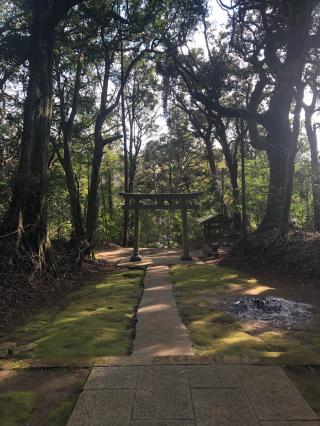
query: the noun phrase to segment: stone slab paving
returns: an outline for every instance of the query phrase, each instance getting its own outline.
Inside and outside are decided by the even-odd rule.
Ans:
[[[307,404],[301,404],[301,395],[288,377],[280,367],[256,366],[242,366],[236,368],[244,388],[254,407],[258,415],[261,420],[315,420],[317,417]]]
[[[177,310],[176,303],[172,293],[172,287],[168,265],[153,265],[148,267],[144,282],[144,291],[142,300],[137,313],[137,327],[133,350],[133,357],[148,357],[182,355],[193,355],[191,343]]]
[[[136,395],[133,414],[134,419],[166,420],[181,419],[193,419],[193,410],[189,388],[189,383],[188,370],[183,366],[150,366],[140,369],[136,392]]]
[[[280,367],[250,366],[227,366],[214,365],[163,365],[95,367],[69,421],[67,426],[103,426],[107,425],[118,426],[228,426],[320,426],[320,420],[304,400]]]

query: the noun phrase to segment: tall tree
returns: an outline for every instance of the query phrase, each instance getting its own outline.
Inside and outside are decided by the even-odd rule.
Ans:
[[[218,65],[224,62],[226,50],[218,50],[211,46],[205,32],[207,43],[209,60],[208,65],[200,67],[192,61],[186,62],[181,54],[172,47],[170,42],[166,43],[177,68],[186,82],[193,97],[203,104],[207,110],[211,110],[226,117],[241,117],[246,119],[250,127],[251,141],[254,147],[267,150],[270,169],[270,176],[267,208],[260,229],[272,228],[281,229],[286,227],[288,220],[288,210],[286,202],[290,196],[293,163],[292,156],[294,133],[290,120],[290,112],[295,103],[295,96],[304,68],[308,52],[312,45],[319,43],[317,27],[317,13],[320,4],[312,0],[301,2],[297,0],[256,2],[252,0],[242,0],[230,5],[219,2],[230,13],[230,40],[231,52],[248,66],[241,71],[251,73],[252,90],[248,99],[241,107],[231,102],[225,103],[219,85],[207,86],[208,69],[212,70],[212,81],[219,81],[220,71]]]
[[[157,110],[155,110],[156,102],[156,95],[155,90],[158,84],[154,68],[151,61],[146,60],[139,62],[133,71],[130,79],[123,92],[122,115],[123,141],[123,155],[124,165],[125,187],[125,192],[134,192],[137,164],[143,141],[147,142],[157,130],[157,125],[155,121]],[[123,228],[123,246],[126,247],[128,243],[129,213],[127,202],[124,207]]]
[[[52,138],[55,149],[65,173],[67,187],[69,195],[73,232],[72,238],[74,242],[79,243],[84,239],[85,234],[82,211],[80,196],[79,187],[73,165],[71,149],[74,125],[79,106],[79,102],[81,82],[81,76],[83,56],[81,49],[78,53],[76,61],[76,67],[73,86],[69,93],[65,93],[68,91],[67,76],[62,82],[62,77],[61,60],[57,65],[57,85],[59,101],[60,119],[60,126],[63,142],[63,157],[60,153],[59,148]],[[66,101],[70,99],[70,104]]]
[[[29,4],[32,15],[31,33],[29,47],[29,80],[24,109],[24,117],[23,132],[21,142],[21,153],[10,205],[1,227],[3,232],[17,232],[18,239],[30,250],[43,258],[48,244],[48,233],[46,195],[46,186],[48,163],[48,148],[50,137],[50,128],[52,116],[52,86],[54,38],[57,26],[70,9],[84,0],[34,0]]]
[[[313,61],[311,68],[306,73],[306,86],[309,90],[311,95],[311,99],[310,103],[303,103],[303,106],[305,114],[305,127],[309,144],[311,157],[311,171],[312,185],[313,207],[313,219],[314,229],[318,232],[320,232],[320,170],[317,132],[319,125],[315,119],[316,114],[319,110],[320,93],[319,72],[319,65],[318,61]]]

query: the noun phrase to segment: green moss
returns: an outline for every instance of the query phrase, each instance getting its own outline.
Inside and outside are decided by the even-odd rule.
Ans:
[[[7,393],[0,393],[0,425],[11,426],[20,425],[24,424],[30,417],[35,404],[37,398],[35,393],[29,392],[11,392]]]
[[[211,296],[221,293],[235,294],[241,291],[259,287],[267,289],[268,287],[263,284],[258,282],[254,277],[250,277],[233,269],[225,267],[192,265],[193,266],[176,266],[171,268],[171,273],[179,295],[182,295],[191,291],[196,291],[196,295],[202,297],[206,295]]]
[[[74,383],[73,388],[68,398],[61,402],[57,408],[50,413],[46,424],[49,426],[65,426],[76,404],[80,394],[82,390],[86,380],[82,378],[78,382]]]
[[[109,274],[104,278],[70,293],[66,297],[64,307],[42,312],[38,315],[32,317],[23,325],[15,329],[3,341],[13,341],[17,343],[16,358],[25,359],[37,359],[67,361],[73,358],[85,357],[116,356],[127,355],[130,349],[130,342],[133,331],[133,325],[132,321],[135,308],[141,294],[141,284],[145,271],[139,271],[126,271]]]
[[[73,410],[78,399],[78,395],[72,395],[74,396],[70,397],[62,402],[49,416],[47,423],[48,426],[65,426]]]
[[[311,364],[320,362],[320,326],[305,330],[293,330],[289,331],[277,330],[266,331],[262,330],[248,330],[244,323],[231,317],[218,308],[217,300],[227,301],[230,296],[264,294],[271,290],[269,286],[253,277],[237,271],[231,268],[205,265],[179,266],[171,267],[171,273],[174,284],[178,308],[187,327],[196,353],[200,355],[220,357],[235,357],[239,359],[248,359],[285,364]]]

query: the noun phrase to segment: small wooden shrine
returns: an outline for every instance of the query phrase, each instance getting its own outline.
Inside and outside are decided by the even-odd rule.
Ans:
[[[226,245],[230,242],[231,234],[231,228],[232,220],[227,216],[221,213],[213,213],[200,218],[197,221],[201,226],[205,244],[211,248],[215,248]]]

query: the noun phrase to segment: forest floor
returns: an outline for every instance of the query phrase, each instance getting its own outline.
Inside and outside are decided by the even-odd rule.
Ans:
[[[250,272],[229,267],[216,265],[216,260],[208,264],[184,266],[179,265],[171,267],[171,272],[179,311],[186,326],[196,354],[205,357],[214,357],[218,363],[237,364],[245,363],[256,364],[275,364],[284,366],[303,394],[316,411],[320,412],[320,293],[314,285],[302,288],[298,280],[283,280],[267,271],[254,273],[253,267]],[[299,302],[312,304],[312,321],[295,328],[280,328],[264,321],[236,319],[226,312],[226,306],[244,296],[254,297],[267,295]]]
[[[0,425],[20,426],[24,425],[41,426],[45,425],[52,426],[61,426],[66,424],[77,400],[89,373],[89,369],[82,369],[59,368],[55,369],[10,370],[0,371]]]
[[[38,313],[30,314],[21,321],[0,339],[0,371],[0,425],[37,425],[61,426],[66,424],[86,380],[92,360],[101,356],[122,356],[130,354],[135,333],[136,310],[141,297],[144,269],[136,270],[124,270],[111,272],[103,267],[97,269],[95,274],[89,274],[86,282],[79,289],[68,292],[53,305],[42,308],[38,307]],[[79,368],[80,364],[87,368]]]
[[[251,265],[252,269],[257,272],[263,270],[270,272],[282,273],[281,279],[288,281],[287,277],[297,281],[318,284],[320,279],[320,233],[314,232],[308,232],[297,229],[288,231],[285,235],[280,236],[272,230],[256,233],[252,233],[247,236],[246,255],[242,257],[243,244],[241,240],[234,244],[229,254],[222,259],[223,264],[229,265],[233,263],[236,267],[243,265],[247,267]]]

